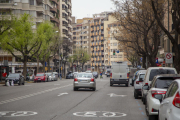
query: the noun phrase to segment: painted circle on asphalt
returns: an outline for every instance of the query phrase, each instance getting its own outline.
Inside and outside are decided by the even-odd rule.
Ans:
[[[85,117],[122,117],[127,116],[127,114],[118,112],[114,112],[104,111],[86,111],[84,112],[79,112],[73,113],[74,116]]]
[[[37,112],[29,111],[0,111],[0,117],[19,117],[30,116],[38,114]]]

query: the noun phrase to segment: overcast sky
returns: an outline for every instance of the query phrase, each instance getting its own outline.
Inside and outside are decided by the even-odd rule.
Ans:
[[[71,0],[72,2],[72,16],[75,16],[77,20],[78,19],[81,19],[85,17],[92,17],[93,14],[102,13],[100,12],[108,11],[112,11],[113,9],[113,4],[111,0]]]

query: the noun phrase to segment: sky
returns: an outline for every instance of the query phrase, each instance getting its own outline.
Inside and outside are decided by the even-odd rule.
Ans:
[[[102,13],[100,12],[109,11],[113,11],[113,6],[114,6],[112,1],[110,0],[71,0],[72,4],[72,16],[75,16],[77,20],[78,19],[81,19],[85,17],[93,17],[93,14]]]

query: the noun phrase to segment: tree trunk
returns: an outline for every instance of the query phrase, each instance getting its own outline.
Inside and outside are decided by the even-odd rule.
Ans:
[[[41,62],[44,64],[42,64],[43,66],[43,71],[45,74],[45,61]]]
[[[66,61],[64,64],[64,76],[66,76]]]
[[[27,56],[24,56],[24,62],[23,60],[24,67],[23,65],[23,70],[24,82],[26,80],[27,68]],[[20,86],[22,83],[21,78],[20,80]]]
[[[48,72],[50,72],[50,59],[48,57]]]
[[[142,58],[143,68],[146,68],[147,70],[146,65],[146,56],[143,56]]]
[[[180,51],[178,47],[178,45],[174,45],[176,46],[173,46],[175,54],[174,61],[174,67],[176,68],[178,75],[180,72]]]
[[[149,55],[148,58],[150,65],[150,67],[157,67],[155,60],[156,62],[156,55]]]
[[[37,56],[37,73],[39,73],[39,58]]]

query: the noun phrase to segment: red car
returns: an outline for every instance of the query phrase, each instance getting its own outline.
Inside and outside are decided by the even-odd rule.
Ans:
[[[47,77],[45,73],[37,73],[34,79],[34,82],[40,82],[38,81],[42,82],[43,80],[43,82],[47,81]]]

